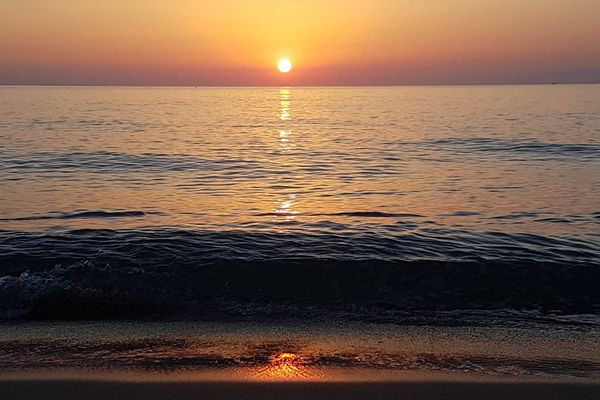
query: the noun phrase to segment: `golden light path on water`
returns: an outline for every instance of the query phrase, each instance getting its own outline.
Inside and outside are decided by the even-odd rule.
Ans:
[[[279,119],[281,123],[281,128],[278,135],[279,144],[279,148],[282,153],[285,154],[292,152],[296,146],[292,138],[293,132],[289,124],[292,120],[291,109],[291,92],[290,88],[280,88],[279,92],[280,102],[280,106]],[[276,218],[283,217],[287,221],[293,221],[300,212],[294,208],[297,202],[295,193],[289,193],[286,197],[278,202],[274,211]]]

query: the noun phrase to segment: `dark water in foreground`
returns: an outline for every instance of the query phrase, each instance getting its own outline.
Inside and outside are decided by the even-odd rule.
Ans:
[[[304,317],[402,324],[466,325],[523,324],[599,326],[600,308],[600,85],[552,86],[409,88],[218,89],[0,88],[0,317],[6,319],[99,319],[146,318],[154,320],[256,318],[274,319]]]

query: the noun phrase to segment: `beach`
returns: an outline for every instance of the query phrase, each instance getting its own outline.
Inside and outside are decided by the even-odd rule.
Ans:
[[[14,324],[0,328],[0,386],[4,399],[35,398],[109,398],[186,399],[200,396],[209,399],[259,399],[280,396],[287,398],[393,399],[464,398],[468,399],[499,398],[593,398],[598,394],[600,370],[598,333],[592,329],[577,330],[549,328],[542,335],[539,327],[405,327],[387,324],[339,323],[297,320],[265,323],[235,322],[222,323],[208,322],[83,322],[75,323],[43,322]]]

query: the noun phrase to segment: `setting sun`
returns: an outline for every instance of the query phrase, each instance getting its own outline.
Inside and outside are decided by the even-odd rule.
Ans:
[[[292,67],[292,63],[289,59],[285,58],[286,59],[280,59],[278,62],[278,70],[282,73],[287,73],[291,71],[293,66]]]

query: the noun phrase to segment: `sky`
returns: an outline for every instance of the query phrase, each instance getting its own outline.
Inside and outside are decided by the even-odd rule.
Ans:
[[[600,0],[287,0],[85,0],[0,0],[0,84],[213,86],[350,85],[429,85],[576,82],[600,82]],[[280,74],[276,68],[277,60],[290,57],[295,67],[290,74]]]

